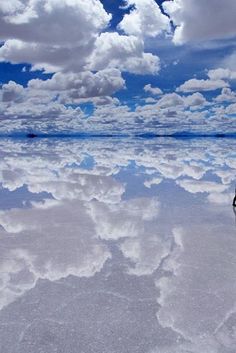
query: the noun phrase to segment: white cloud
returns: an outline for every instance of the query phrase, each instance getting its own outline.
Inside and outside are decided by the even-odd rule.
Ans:
[[[60,1],[52,0],[14,0],[10,1],[2,0],[0,6],[0,18],[2,46],[0,48],[0,60],[15,63],[28,63],[32,65],[31,70],[41,69],[54,74],[50,80],[31,80],[26,88],[12,81],[2,85],[0,92],[0,110],[2,118],[19,118],[14,127],[25,130],[29,128],[30,123],[26,123],[25,118],[33,117],[35,120],[48,117],[48,123],[44,122],[40,127],[40,120],[33,126],[45,130],[53,122],[59,129],[95,130],[102,129],[135,131],[144,126],[147,131],[160,131],[162,126],[172,125],[168,130],[164,128],[162,132],[174,132],[179,129],[181,123],[183,128],[195,130],[203,126],[206,131],[220,127],[225,123],[225,129],[232,128],[232,120],[225,121],[227,114],[234,114],[235,109],[232,104],[228,109],[215,103],[226,102],[235,103],[234,93],[229,90],[229,81],[236,78],[236,70],[222,64],[222,68],[208,71],[208,80],[190,79],[177,88],[177,92],[194,92],[193,95],[185,97],[172,92],[164,95],[160,88],[147,84],[143,90],[153,96],[162,95],[159,100],[147,99],[144,106],[137,104],[134,112],[126,104],[122,105],[111,96],[121,89],[125,88],[125,82],[122,76],[122,71],[137,74],[157,74],[160,69],[160,58],[147,50],[152,46],[154,37],[169,30],[170,21],[154,0],[128,0],[125,6],[130,7],[119,26],[123,33],[111,31],[109,27],[111,15],[106,12],[100,0],[64,0]],[[192,16],[201,16],[203,5],[202,0],[196,4],[191,0],[164,1],[164,7],[175,23],[175,16],[181,22],[175,33],[175,41],[178,34],[195,38],[190,30],[185,33],[185,29],[190,26]],[[201,109],[210,104],[200,92],[221,89],[223,93],[213,100],[210,119],[204,119],[210,111]],[[97,107],[91,119],[85,119],[81,109],[74,106],[89,101]],[[229,0],[226,0],[225,13],[230,12]],[[221,7],[217,0],[211,0],[215,7]],[[205,4],[206,14],[213,5]],[[11,129],[14,123],[8,122],[7,131]],[[205,27],[204,26],[198,26],[200,33]],[[108,105],[105,107],[98,109],[98,105]],[[68,119],[63,124],[62,119]],[[181,37],[182,41],[189,40]]]
[[[8,84],[3,84],[1,89],[0,92],[0,100],[5,103],[11,102],[15,102],[14,103],[22,101],[24,94],[24,89],[22,85],[20,85],[13,81],[9,81]]]
[[[188,96],[184,97],[184,102],[186,107],[194,108],[198,107],[196,108],[202,107],[208,104],[207,100],[205,98],[201,93],[197,92],[193,94]]]
[[[111,17],[104,9],[100,1],[96,0],[89,0],[85,2],[82,0],[63,0],[59,2],[52,0],[47,0],[43,2],[39,0],[33,1],[18,1],[13,3],[10,7],[5,5],[0,8],[1,34],[1,39],[5,41],[4,45],[0,49],[0,59],[3,61],[9,61],[16,63],[27,62],[50,71],[56,69],[79,70],[86,64],[88,55],[92,52],[96,38],[102,30],[104,30],[109,23]]]
[[[107,69],[94,73],[87,71],[78,74],[72,73],[55,73],[51,79],[45,80],[36,79],[29,81],[28,86],[31,89],[36,90],[49,91],[53,91],[59,94],[63,91],[67,97],[73,99],[80,98],[84,98],[97,97],[111,95],[120,89],[124,88],[125,82],[121,76],[120,70],[115,69]]]
[[[156,99],[153,98],[153,97],[149,97],[145,99],[145,103],[147,104],[151,104],[156,103]]]
[[[139,74],[154,74],[158,73],[160,66],[160,61],[158,57],[150,53],[144,53],[144,45],[143,40],[137,37],[131,35],[131,36],[120,35],[116,32],[107,32],[101,34],[97,39],[95,44],[95,48],[89,60],[88,68],[92,70],[101,70],[105,68],[116,68],[122,71],[128,71],[132,73]]]
[[[81,0],[63,0],[59,2],[54,0],[47,0],[43,3],[38,0],[28,2],[22,1],[15,2],[11,7],[3,6],[0,13],[1,33],[1,38],[4,42],[0,50],[0,61],[5,61],[13,63],[28,63],[32,65],[32,70],[43,70],[47,72],[67,72],[96,71],[111,68],[116,68],[122,71],[128,71],[135,74],[158,73],[160,66],[158,57],[150,53],[145,53],[143,39],[136,36],[123,36],[115,32],[105,32],[111,19],[111,15],[107,14],[99,0],[90,0],[85,2]]]
[[[25,88],[21,85],[17,84],[13,81],[11,81],[7,84],[4,84],[0,92],[0,109],[2,109],[2,117],[17,118],[27,117],[30,118],[40,117],[49,119],[59,117],[64,118],[69,116],[72,117],[82,117],[83,115],[81,110],[79,107],[75,108],[67,107],[55,99],[57,92],[52,92],[41,89],[33,89],[29,87]]]
[[[235,73],[236,69],[236,51],[232,51],[234,52],[232,53],[231,54],[226,56],[222,61],[222,66],[228,69],[229,69]]]
[[[208,80],[200,79],[190,79],[183,84],[178,87],[176,91],[181,92],[187,92],[206,91],[211,91],[226,87],[230,86],[229,85],[228,83],[223,80],[214,80],[206,79]]]
[[[229,38],[236,35],[236,24],[235,20],[236,4],[234,0],[213,0],[209,1],[201,0],[196,1],[194,0],[175,0],[171,1],[166,1],[162,4],[165,11],[170,17],[170,18],[177,27],[175,30],[173,40],[175,44],[182,44],[186,42],[217,39]]]
[[[162,95],[163,93],[161,89],[157,87],[152,87],[152,85],[150,84],[148,84],[144,86],[144,91],[151,94],[155,96],[155,95],[159,96],[157,95]]]
[[[46,80],[34,79],[28,82],[28,86],[25,88],[11,80],[8,84],[4,84],[0,90],[0,106],[2,105],[3,111],[2,116],[24,117],[58,117],[68,115],[72,117],[78,117],[82,115],[80,108],[74,108],[68,107],[64,104],[75,104],[83,103],[83,99],[89,101],[100,104],[114,103],[118,102],[106,97],[125,87],[125,82],[121,76],[121,72],[116,69],[107,69],[94,73],[88,71],[77,73],[63,73],[59,72],[54,74],[51,79]]]
[[[29,119],[29,125],[31,121],[31,126],[30,131],[33,127],[34,123],[33,121],[35,118],[46,119],[48,128],[51,126],[56,118],[60,118],[60,120],[64,119],[69,118],[81,119],[84,115],[79,107],[75,108],[67,107],[63,104],[56,102],[50,101],[52,102],[34,104],[30,99],[29,101],[25,101],[21,103],[17,104],[11,103],[7,108],[3,110],[2,117],[9,118],[17,118],[15,119],[25,118]],[[38,127],[34,126],[35,130],[40,131],[42,127],[39,122]],[[7,122],[8,128],[7,126],[8,131],[12,132],[11,127],[9,120]],[[27,131],[27,129],[24,121],[22,121],[23,129],[24,131],[24,124]],[[58,127],[60,130],[60,123]],[[37,96],[37,100],[39,99]]]
[[[119,28],[123,30],[126,34],[133,35],[140,37],[155,37],[163,31],[168,31],[170,28],[169,18],[161,12],[158,4],[153,0],[126,0],[127,6],[130,6],[134,5],[134,9],[131,10],[129,14],[125,14],[124,19],[119,23]]]
[[[157,106],[158,107],[163,109],[164,108],[169,108],[177,106],[183,106],[184,102],[183,98],[177,94],[175,93],[168,93],[170,94],[166,94],[158,101]]]
[[[236,72],[231,70],[222,68],[217,68],[219,69],[209,70],[208,73],[208,77],[212,80],[235,80],[236,78]]]
[[[217,102],[236,102],[236,92],[234,92],[229,88],[223,88],[220,95],[217,96],[214,100]]]
[[[232,103],[234,104],[230,104],[226,109],[226,113],[231,115],[235,115],[236,113],[236,103]]]

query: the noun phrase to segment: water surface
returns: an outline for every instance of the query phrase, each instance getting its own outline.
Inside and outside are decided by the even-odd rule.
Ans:
[[[235,353],[236,341],[236,230],[234,210],[232,206],[236,175],[236,139],[200,139],[180,140],[171,138],[155,139],[32,139],[0,139],[0,353],[223,353]]]

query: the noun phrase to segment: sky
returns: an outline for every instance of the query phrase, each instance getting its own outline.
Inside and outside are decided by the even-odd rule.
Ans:
[[[164,1],[142,0],[1,0],[0,7],[0,83],[0,113],[1,121],[0,134],[15,134],[23,132],[48,133],[103,133],[132,134],[149,133],[159,134],[190,133],[211,134],[236,133],[236,20],[236,0],[168,0]]]

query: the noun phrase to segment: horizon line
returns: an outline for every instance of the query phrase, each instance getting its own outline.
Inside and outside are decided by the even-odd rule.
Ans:
[[[170,138],[180,139],[203,138],[236,138],[236,132],[232,133],[218,133],[220,132],[212,133],[195,133],[183,131],[184,132],[178,132],[170,134],[143,133],[136,133],[132,134],[124,133],[94,133],[90,132],[86,133],[82,132],[78,132],[74,133],[66,132],[44,133],[40,132],[26,132],[0,133],[0,138],[34,139],[61,138],[74,138],[78,139],[99,138],[139,138],[144,139],[165,138],[163,137]]]

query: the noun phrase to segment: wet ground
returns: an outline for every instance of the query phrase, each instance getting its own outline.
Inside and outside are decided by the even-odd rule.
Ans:
[[[236,181],[236,140],[232,139],[131,139],[53,139],[0,139],[0,353],[232,353],[236,351],[236,212],[232,206]]]

